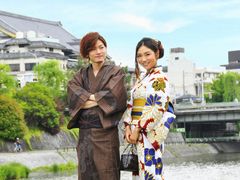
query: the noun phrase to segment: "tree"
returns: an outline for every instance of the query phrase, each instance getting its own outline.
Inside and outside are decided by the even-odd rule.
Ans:
[[[6,96],[0,95],[0,137],[1,139],[10,140],[14,140],[18,137],[19,138],[21,138],[27,133],[28,129],[24,120],[24,116],[23,111],[20,105],[13,99]]]
[[[213,102],[229,102],[233,101],[237,99],[240,100],[240,74],[239,74],[235,72],[226,72],[228,73],[223,74],[225,73],[220,74],[213,82],[211,88],[213,92],[212,99]]]
[[[52,92],[52,94],[56,97],[60,95],[61,93],[61,89],[66,79],[65,80],[65,75],[63,70],[61,69],[59,64],[57,60],[49,60],[34,67],[34,73],[36,73],[38,80],[38,82],[50,88]]]
[[[0,64],[0,94],[3,94],[12,95],[16,88],[16,83],[17,85],[16,81],[13,76],[9,75],[10,69],[9,65],[4,64]]]
[[[130,81],[131,83],[131,75],[128,71],[128,66],[124,66],[126,67],[122,67],[123,70],[125,74],[125,86],[128,91],[130,90],[131,86]]]
[[[56,105],[54,101],[51,97],[50,90],[45,86],[39,83],[29,83],[16,93],[16,97],[23,107],[25,118],[25,120],[29,126],[41,128],[51,133],[51,134],[55,134],[59,132],[59,120],[60,116],[56,109]]]

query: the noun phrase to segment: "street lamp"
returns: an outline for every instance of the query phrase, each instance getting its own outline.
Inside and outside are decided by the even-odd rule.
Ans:
[[[205,104],[204,93],[204,76],[203,78],[204,73],[202,70],[201,75],[201,83],[202,89],[201,87],[202,91],[202,100],[201,104],[204,105]]]

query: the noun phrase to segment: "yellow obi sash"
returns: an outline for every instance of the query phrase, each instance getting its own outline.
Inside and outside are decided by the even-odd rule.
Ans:
[[[142,114],[142,111],[145,105],[146,101],[146,99],[140,98],[138,99],[134,99],[133,102],[133,106],[131,114],[132,120],[139,120]]]

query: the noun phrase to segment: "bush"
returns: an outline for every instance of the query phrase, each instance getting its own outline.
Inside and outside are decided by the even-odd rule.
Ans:
[[[0,165],[0,179],[3,180],[15,179],[28,178],[30,171],[30,169],[23,165],[19,163],[8,163],[10,164]]]
[[[12,96],[14,94],[17,84],[17,83],[13,76],[9,74],[10,70],[11,70],[9,65],[5,64],[0,64],[0,94],[4,94],[10,96]]]
[[[48,98],[53,98],[53,95],[52,97],[51,92],[49,88],[48,87],[41,84],[37,82],[32,82],[27,84],[19,91],[18,92],[17,96],[20,97],[18,96],[23,96],[29,93],[30,92],[37,92],[44,95],[50,97]]]
[[[32,169],[32,172],[51,172],[56,174],[57,173],[63,173],[67,172],[69,174],[73,173],[77,168],[77,165],[70,161],[71,162],[69,162],[66,164],[55,164],[48,166],[43,166]]]
[[[17,137],[22,138],[24,135],[28,130],[28,129],[25,123],[24,118],[23,111],[19,104],[13,99],[10,98],[5,96],[0,96],[0,138],[7,140],[15,140],[16,138]]]
[[[59,132],[59,114],[56,110],[56,104],[48,93],[47,87],[45,87],[42,85],[33,83],[31,84],[30,82],[30,84],[26,86],[16,94],[16,98],[20,100],[21,104],[22,104],[25,115],[25,119],[28,125],[34,127],[39,127],[44,129],[52,134],[55,134]]]

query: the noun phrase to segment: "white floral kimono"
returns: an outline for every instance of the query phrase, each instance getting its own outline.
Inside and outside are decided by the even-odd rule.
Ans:
[[[168,102],[170,101],[169,94],[169,84],[166,76],[162,73],[160,68],[154,68],[147,74],[143,76],[136,83],[131,92],[131,98],[128,103],[128,107],[123,117],[125,125],[130,125],[132,129],[136,127],[140,127],[142,129],[140,135],[137,145],[139,164],[139,175],[133,174],[133,179],[150,180],[158,180],[163,179],[162,174],[162,167],[163,169],[162,158],[164,141],[166,138],[171,124],[174,120],[175,116],[173,113],[173,107],[171,103]]]

